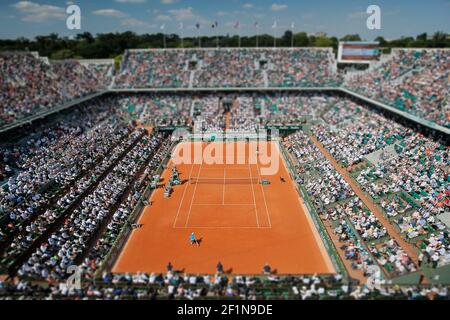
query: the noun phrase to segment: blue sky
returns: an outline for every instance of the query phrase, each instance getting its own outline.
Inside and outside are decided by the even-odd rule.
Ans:
[[[184,26],[184,35],[196,35],[195,23],[201,23],[201,33],[205,35],[219,34],[236,34],[237,30],[232,27],[239,20],[241,35],[255,34],[254,22],[259,22],[259,33],[273,33],[271,26],[276,19],[278,36],[295,23],[295,31],[321,32],[340,37],[346,34],[358,33],[367,40],[371,40],[381,35],[388,39],[404,36],[414,36],[423,32],[431,33],[438,31],[450,32],[450,0],[313,0],[138,0],[57,0],[32,0],[28,1],[12,0],[0,0],[0,38],[32,37],[55,32],[64,36],[68,36],[87,31],[92,33],[117,32],[130,30],[140,33],[154,33],[160,31],[160,26],[164,24],[166,33],[179,33],[178,27],[181,22]],[[69,31],[66,27],[66,20],[65,8],[72,3],[80,6],[82,14],[82,31]],[[372,4],[380,5],[382,17],[382,30],[374,31],[366,29],[366,8]],[[218,29],[212,30],[210,25],[216,21],[219,25]]]

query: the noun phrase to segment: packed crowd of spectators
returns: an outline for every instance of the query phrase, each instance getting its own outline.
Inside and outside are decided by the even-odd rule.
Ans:
[[[82,66],[88,70],[105,88],[109,87],[112,83],[115,73],[114,60],[110,61],[94,61],[84,60],[80,62]]]
[[[4,156],[3,163],[15,168],[16,175],[8,179],[7,183],[0,191],[0,244],[5,241],[7,234],[11,234],[23,228],[23,224],[36,216],[49,202],[56,189],[63,190],[72,185],[77,178],[107,152],[109,146],[118,141],[116,136],[123,135],[127,128],[121,128],[110,114],[111,109],[108,104],[97,105],[91,103],[76,111],[70,116],[58,121],[50,127],[45,127],[16,144],[1,146],[0,149]]]
[[[255,133],[259,127],[254,108],[254,102],[253,97],[246,95],[240,95],[234,100],[230,110],[230,121],[229,128],[227,128],[227,132],[234,133]]]
[[[286,50],[268,50],[263,53],[268,62],[268,75],[269,87],[309,87],[336,86],[340,84],[341,80],[336,72],[333,71],[332,66],[334,62],[334,55],[331,49],[306,48],[296,49]]]
[[[117,105],[122,112],[131,115],[137,115],[138,119],[142,124],[156,126],[181,126],[190,124],[192,100],[191,96],[172,94],[144,94],[142,95],[120,95],[116,100]]]
[[[201,61],[199,69],[194,73],[194,87],[206,88],[209,87],[264,87],[264,82],[263,71],[259,64],[261,56],[261,52],[253,49],[216,49],[214,50],[207,50],[197,51],[197,56]]]
[[[396,121],[347,99],[338,102],[322,116],[324,123],[311,126],[311,131],[331,154],[345,167],[352,172],[366,162],[367,156],[377,152],[385,153],[389,155],[379,157],[378,161],[367,168],[363,168],[356,174],[355,179],[366,193],[379,203],[386,215],[406,240],[411,241],[429,257],[427,261],[436,266],[444,265],[450,263],[448,241],[448,227],[439,219],[439,215],[449,212],[450,205],[449,164],[449,148],[444,141],[432,136],[427,137]],[[422,239],[433,237],[439,234],[441,241],[437,252]],[[427,248],[432,254],[426,253]],[[436,260],[432,261],[432,255]]]
[[[158,172],[163,166],[164,162],[170,154],[171,150],[171,143],[170,139],[164,139],[164,136],[160,136],[153,139],[154,152],[149,163],[142,174],[132,186],[126,199],[121,203],[119,207],[112,216],[111,220],[106,227],[105,231],[96,242],[84,260],[82,265],[83,271],[86,277],[91,278],[95,278],[95,273],[102,265],[118,239],[121,232],[125,228],[129,229],[131,227],[129,221],[131,214],[140,200],[145,204],[147,200],[142,198],[144,191]]]
[[[200,98],[194,98],[192,101],[193,116],[194,128],[194,133],[222,133],[225,128],[224,109],[219,97],[215,95],[207,95]]]
[[[326,124],[317,125],[312,128],[314,134],[330,152],[334,158],[345,166],[351,166],[359,163],[363,160],[365,156],[399,141],[409,133],[408,129],[392,121],[386,121],[383,115],[378,114],[365,109],[359,104],[348,99],[333,100],[333,107],[328,110],[323,116]]]
[[[58,191],[53,197],[49,198],[35,190],[36,194],[33,198],[42,199],[41,202],[29,205],[27,211],[14,203],[10,204],[9,222],[6,227],[9,234],[15,237],[4,250],[2,262],[7,263],[12,262],[27,250],[53,223],[95,183],[97,178],[111,165],[120,153],[120,149],[113,149],[118,142],[126,146],[134,141],[135,137],[131,135],[129,128],[109,124],[104,127],[100,125],[85,135],[80,136],[80,140],[73,140],[72,148],[81,154],[77,160],[74,150],[70,159],[77,162],[62,164],[68,169],[64,168],[60,171],[67,170],[70,174],[68,178],[57,184]],[[63,153],[71,149],[57,150]],[[26,191],[31,186],[23,185]],[[104,142],[99,145],[99,141]]]
[[[344,85],[349,88],[376,100],[384,102],[399,109],[440,124],[446,127],[450,127],[450,81],[450,50],[446,49],[395,49],[391,58],[372,70],[357,75],[349,79]]]
[[[189,62],[194,52],[183,50],[127,50],[124,55],[121,68],[115,80],[115,86],[119,88],[180,88],[189,86],[190,77]]]
[[[145,136],[135,145],[134,141],[142,134],[142,129],[137,129],[130,135],[129,144],[123,143],[113,150],[118,153],[112,157],[119,159],[120,155],[126,152],[124,156],[104,178],[98,183],[93,191],[79,202],[76,207],[65,219],[63,225],[48,238],[30,257],[22,266],[19,271],[19,275],[25,275],[39,277],[46,279],[60,279],[67,276],[67,268],[75,263],[76,259],[83,255],[88,248],[89,242],[95,234],[110,217],[116,205],[120,205],[123,197],[127,195],[127,190],[134,182],[135,176],[162,141],[160,137],[156,136],[149,137]],[[125,151],[131,147],[129,152]],[[101,164],[99,167],[105,168]]]
[[[373,214],[353,192],[343,178],[327,161],[328,161],[305,133],[300,131],[293,135],[289,136],[285,144],[293,156],[298,159],[297,166],[299,177],[305,187],[312,202],[320,216],[323,220],[328,222],[342,243],[341,249],[345,250],[345,258],[352,261],[352,267],[363,271],[366,276],[375,272],[374,266],[376,262],[390,276],[397,276],[416,271],[417,267],[412,260],[388,233],[377,217]],[[330,183],[333,187],[327,188]],[[335,185],[339,179],[340,183]]]
[[[339,85],[341,81],[340,77],[333,69],[334,59],[332,51],[328,49],[302,48],[289,49],[285,48],[263,49],[249,48],[217,49],[156,50],[132,50],[126,51],[123,59],[121,72],[116,79],[116,87],[121,88],[184,88],[188,87],[199,88],[238,87],[295,87],[334,86]]]
[[[31,134],[19,143],[0,145],[0,168],[8,182],[0,192],[0,247],[2,266],[20,262],[18,276],[61,281],[66,275],[66,267],[76,262],[81,263],[88,278],[93,276],[113,246],[154,172],[168,152],[169,142],[159,135],[145,136],[142,130],[118,120],[125,113],[135,116],[142,122],[160,126],[200,123],[203,131],[222,131],[226,128],[225,103],[231,103],[229,125],[230,132],[256,131],[260,117],[268,123],[275,118],[275,123],[297,123],[294,119],[308,119],[306,130],[316,137],[332,156],[351,172],[364,191],[373,198],[405,239],[415,244],[421,253],[420,261],[438,267],[450,263],[448,229],[437,216],[449,212],[450,199],[448,146],[438,139],[424,136],[408,127],[349,99],[322,94],[296,94],[283,95],[270,94],[214,95],[210,94],[194,96],[184,94],[118,95],[82,106],[51,125]],[[287,137],[284,143],[296,163],[297,182],[303,185],[321,219],[327,223],[341,242],[340,248],[353,267],[370,276],[378,265],[391,277],[403,275],[417,270],[417,266],[373,214],[356,195],[345,180],[324,156],[303,130]],[[114,286],[91,287],[73,297],[136,298],[141,289],[120,292],[117,296]],[[210,292],[177,286],[163,289],[165,295],[178,298],[199,298]],[[228,284],[217,292],[217,296],[241,297],[241,292]],[[292,292],[301,297],[319,296],[317,288],[297,288]],[[391,149],[390,157],[380,157],[378,162],[366,166],[368,155]],[[70,294],[62,288],[43,289],[43,297]],[[142,297],[154,297],[156,291],[143,293]],[[24,261],[19,260],[28,250],[32,254]],[[160,279],[162,275],[147,275],[149,279]],[[358,295],[365,298],[364,289],[359,288]],[[198,280],[189,280],[189,284],[196,285]],[[259,296],[249,294],[245,299]],[[39,241],[37,248],[31,246]]]
[[[394,239],[391,238],[380,244],[374,244],[374,243],[369,246],[371,252],[374,256],[380,266],[384,268],[388,274],[396,276],[401,275],[408,273],[414,272],[418,269],[412,260],[404,250]]]
[[[163,136],[154,135],[151,139],[143,135],[143,129],[134,129],[119,120],[117,116],[121,111],[115,107],[121,96],[91,102],[74,109],[70,114],[58,116],[48,124],[38,125],[36,130],[17,143],[6,143],[0,147],[3,157],[1,164],[14,166],[16,175],[10,178],[0,192],[0,235],[1,267],[6,268],[21,263],[21,259],[34,251],[33,255],[20,268],[19,275],[56,279],[65,276],[64,266],[82,256],[101,226],[111,218],[111,225],[106,226],[107,231],[113,225],[117,228],[122,226],[141,191],[134,180],[134,176],[146,160],[151,162],[144,172],[147,179],[156,167],[160,166],[163,153],[157,153],[153,159],[149,159],[164,141]],[[99,263],[104,258],[107,252],[101,246],[92,251]],[[128,194],[123,203],[119,203],[120,198],[127,190]],[[166,153],[169,142],[164,142]],[[38,242],[37,250],[31,247]],[[63,223],[60,229],[54,229]],[[118,210],[113,213],[107,210]]]
[[[97,74],[92,73],[78,62],[74,60],[66,61],[60,61],[52,63],[45,59],[31,53],[1,53],[0,58],[0,127],[20,119],[65,103],[81,97],[87,96],[106,87],[105,84],[101,82],[102,78],[99,78]]]
[[[375,299],[418,300],[449,300],[449,292],[447,287],[438,285],[416,286],[381,285],[375,288],[364,285],[356,285],[343,281],[342,275],[326,276],[313,275],[309,276],[285,277],[272,276],[264,277],[238,276],[231,277],[219,274],[208,276],[185,275],[172,272],[164,274],[154,274],[138,273],[133,275],[129,274],[104,274],[102,280],[95,283],[84,283],[81,289],[71,288],[63,284],[59,285],[45,285],[28,282],[23,280],[15,284],[0,281],[0,299],[11,299],[52,300],[59,299],[82,300],[142,300],[175,299],[191,300],[206,299],[227,299],[231,298],[245,300],[268,299],[321,300],[370,300]]]
[[[288,125],[293,124],[297,125],[303,123],[307,120],[319,115],[326,110],[330,102],[328,97],[317,94],[293,93],[281,94],[279,93],[269,94],[259,95],[254,98],[256,107],[261,110],[261,114],[264,119],[264,122],[268,125]]]

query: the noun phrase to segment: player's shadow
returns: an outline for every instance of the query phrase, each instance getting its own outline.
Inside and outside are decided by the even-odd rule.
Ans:
[[[174,274],[184,274],[185,272],[185,268],[177,270],[174,270]]]
[[[263,270],[263,274],[266,276],[271,276],[276,275],[278,274],[278,270],[276,269],[273,270],[269,272],[264,272]]]
[[[224,274],[228,274],[228,275],[232,274],[233,270],[233,268],[231,268],[227,270],[224,270]]]
[[[203,241],[203,237],[200,238],[196,240],[198,244],[198,246],[202,246],[201,245]]]

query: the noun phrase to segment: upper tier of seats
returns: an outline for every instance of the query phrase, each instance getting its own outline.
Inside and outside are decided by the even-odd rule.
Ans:
[[[109,70],[96,67],[91,64],[82,64],[74,60],[61,61],[50,63],[47,59],[32,53],[5,53],[0,55],[0,127],[45,110],[88,95],[107,87],[111,81],[112,75]],[[107,75],[102,75],[104,70]],[[105,82],[109,77],[109,83]]]
[[[450,127],[450,50],[444,49],[432,49],[426,50],[414,49],[410,50],[404,49],[398,49],[393,51],[391,58],[375,68],[346,80],[345,86],[364,95],[425,119],[435,122],[446,127]]]
[[[116,88],[151,88],[189,88],[248,87],[303,87],[335,85],[341,82],[338,74],[333,72],[334,56],[331,48],[303,48],[251,49],[247,48],[219,49],[156,50],[129,50],[125,52],[120,73],[116,80]]]
[[[51,63],[46,59],[30,53],[9,53],[0,55],[0,127],[51,108],[109,87],[121,89],[136,89],[159,88],[171,89],[188,88],[292,88],[344,86],[367,97],[380,101],[404,111],[446,127],[450,127],[449,81],[450,49],[402,49],[394,50],[391,57],[366,71],[347,78],[343,83],[342,74],[337,72],[332,48],[216,48],[210,49],[127,50],[124,55],[120,70],[114,79],[113,61],[66,61]]]

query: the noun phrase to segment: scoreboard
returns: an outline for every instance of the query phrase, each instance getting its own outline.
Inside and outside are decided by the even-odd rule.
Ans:
[[[340,42],[339,46],[338,55],[338,63],[368,63],[379,60],[380,55],[379,42]]]

